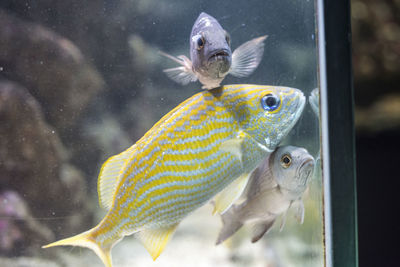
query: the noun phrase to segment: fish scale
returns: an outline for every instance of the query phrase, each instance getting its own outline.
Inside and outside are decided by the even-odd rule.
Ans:
[[[58,241],[47,246],[70,245],[89,247],[100,257],[106,266],[111,266],[111,248],[126,235],[135,234],[150,253],[154,259],[161,253],[180,221],[189,214],[218,194],[228,196],[228,202],[222,201],[222,206],[227,205],[237,197],[248,176],[261,160],[273,150],[296,122],[304,107],[304,97],[301,91],[292,88],[251,85],[230,85],[197,94],[182,103],[162,118],[135,144],[123,152],[106,160],[101,169],[98,185],[100,205],[109,211],[101,222],[94,228],[77,236]],[[278,105],[275,109],[267,110],[261,100],[267,96],[272,97]],[[239,190],[230,191],[229,187],[235,187],[238,180]]]

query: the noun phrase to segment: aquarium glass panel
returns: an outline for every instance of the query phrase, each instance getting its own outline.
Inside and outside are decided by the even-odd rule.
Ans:
[[[307,0],[234,1],[118,0],[19,1],[2,0],[0,7],[0,266],[115,266],[324,266],[323,185],[321,167],[319,123],[319,84],[316,2]]]

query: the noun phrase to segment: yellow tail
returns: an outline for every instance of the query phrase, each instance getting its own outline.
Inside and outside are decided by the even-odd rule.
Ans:
[[[104,248],[98,243],[95,240],[92,236],[92,230],[87,231],[75,236],[57,241],[53,243],[44,246],[41,248],[46,248],[58,246],[76,246],[85,247],[90,249],[94,251],[99,257],[102,261],[106,267],[112,267],[111,250],[111,246]]]

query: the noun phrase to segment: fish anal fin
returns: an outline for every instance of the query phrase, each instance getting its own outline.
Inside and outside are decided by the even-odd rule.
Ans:
[[[169,78],[178,83],[184,85],[197,80],[197,77],[192,68],[192,63],[189,58],[183,55],[176,57],[160,51],[159,53],[164,56],[172,60],[181,65],[180,67],[171,68],[167,69],[164,69],[163,72],[165,72]]]
[[[275,219],[271,219],[273,220],[270,220],[255,224],[253,227],[252,232],[252,237],[251,242],[254,243],[261,239],[270,229],[273,225],[275,221]]]
[[[269,36],[265,35],[251,40],[243,44],[233,51],[232,56],[232,65],[229,74],[230,74],[236,77],[246,77],[250,75],[258,66],[262,58],[264,50],[264,40]]]
[[[146,229],[135,234],[136,238],[137,237],[155,261],[162,252],[169,241],[172,237],[178,225],[179,224],[175,224],[169,227],[165,227],[154,229]]]
[[[99,203],[101,207],[107,210],[111,208],[114,196],[118,186],[120,179],[120,175],[123,169],[124,165],[129,158],[131,153],[130,154],[131,149],[130,148],[125,151],[117,155],[111,157],[102,165],[99,176],[98,181],[98,189]]]
[[[216,196],[214,200],[215,202],[213,214],[217,213],[222,214],[228,210],[235,201],[239,199],[239,198],[243,192],[247,184],[250,174],[248,173],[244,173],[246,174],[243,174],[232,182],[222,191]]]

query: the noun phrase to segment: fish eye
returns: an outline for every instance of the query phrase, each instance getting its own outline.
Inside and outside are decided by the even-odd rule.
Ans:
[[[225,31],[225,37],[226,41],[228,44],[229,46],[230,44],[230,37],[229,33]]]
[[[268,94],[261,98],[261,104],[264,110],[269,111],[273,111],[277,109],[279,107],[280,103],[280,99],[275,95],[271,94]]]
[[[204,46],[205,42],[205,40],[203,36],[202,36],[198,38],[197,41],[197,50],[201,50]]]
[[[280,162],[282,167],[286,169],[286,168],[290,167],[291,163],[292,163],[292,159],[290,155],[286,154],[282,156]]]

